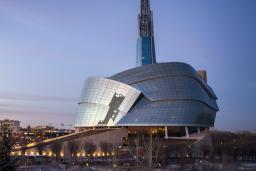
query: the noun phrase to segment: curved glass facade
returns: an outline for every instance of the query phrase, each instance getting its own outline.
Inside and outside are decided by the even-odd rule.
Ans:
[[[188,100],[196,100],[205,103],[215,110],[219,110],[215,99],[209,97],[207,93],[198,82],[194,79],[190,77],[182,76],[171,76],[169,77],[160,77],[155,79],[151,79],[139,82],[132,84],[132,86],[142,91],[145,96],[151,101],[170,100],[183,100],[181,99]]]
[[[184,100],[162,101],[158,101],[152,102],[144,97],[136,104],[136,106],[131,109],[128,114],[119,121],[117,125],[120,126],[196,126],[205,127],[214,126],[215,114],[216,116],[216,111],[204,104],[200,102],[192,100]]]
[[[88,78],[83,88],[82,93],[81,99],[80,99],[77,119],[74,127],[80,127],[103,126],[110,126],[115,125],[115,123],[119,121],[129,110],[136,100],[140,94],[140,91],[130,86],[116,81],[103,78]]]
[[[107,126],[188,126],[209,127],[214,126],[216,112],[219,110],[216,102],[217,98],[210,86],[206,83],[190,65],[183,63],[158,63],[139,67],[125,71],[108,78],[90,78],[86,81],[79,106],[78,116],[76,124],[76,127]]]
[[[170,62],[166,63],[159,63],[135,68],[121,72],[109,78],[115,80],[116,80],[132,86],[141,91],[143,95],[144,95],[128,113],[127,115],[118,122],[118,125],[123,126],[203,126],[205,127],[214,126],[216,111],[219,110],[216,102],[217,98],[210,86],[206,83],[190,65],[184,63],[174,62]]]

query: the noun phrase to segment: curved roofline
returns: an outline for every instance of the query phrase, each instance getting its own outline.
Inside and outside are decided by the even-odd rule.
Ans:
[[[131,82],[129,85],[135,84],[141,82],[149,80],[157,79],[162,78],[177,77],[186,77],[191,78],[198,82],[207,92],[207,93],[213,97],[217,100],[218,98],[209,91],[208,87],[206,87],[206,85],[202,83],[202,81],[197,78],[191,76],[185,75],[164,75],[166,76],[161,76],[149,77],[143,80]]]
[[[149,67],[153,65],[169,64],[180,64],[188,66],[194,69],[192,66],[186,63],[182,62],[159,62],[161,63],[157,62],[159,63],[154,63],[152,64],[139,66],[128,69],[113,75],[111,77],[116,75],[119,74],[130,71],[134,69],[136,69],[144,67]]]
[[[183,123],[179,124],[172,124],[158,123],[160,124],[156,123],[151,123],[147,124],[143,123],[129,124],[118,124],[118,123],[114,126],[134,126],[145,127],[149,126],[153,127],[151,126],[157,126],[155,127],[160,126],[162,127],[167,126],[182,126],[186,127],[184,126],[199,127],[214,127],[214,123],[213,125],[209,125],[195,124],[181,124]]]
[[[186,63],[182,62],[165,62],[161,63],[156,63],[148,65],[141,66],[132,68],[118,73],[107,78],[111,79],[116,80],[112,78],[118,75],[124,74],[133,70],[142,70],[142,68],[146,68],[147,67],[149,68],[153,66],[165,64],[171,64],[175,65],[176,64],[185,66],[190,68],[196,73],[198,72],[190,65]],[[218,99],[217,97],[210,86],[202,80],[199,76],[195,75],[195,77],[194,79],[198,81],[204,88],[208,93],[209,94],[217,100]],[[161,77],[159,76],[152,76],[145,79],[144,80],[148,80],[151,79],[159,78]],[[167,74],[163,76],[160,76],[162,77],[167,77],[176,76],[174,75]],[[129,85],[134,84],[137,82],[139,82],[144,81],[142,80],[138,81],[128,83]],[[176,75],[179,76],[185,76],[193,78],[193,76],[182,74],[184,75]]]
[[[126,86],[132,89],[133,90],[139,92],[137,93],[141,93],[141,91],[134,87],[128,84],[126,84],[122,82],[108,78],[109,77],[87,77],[86,81],[90,79],[99,79],[111,81],[116,83],[119,84]]]
[[[198,102],[206,105],[212,109],[216,111],[220,111],[219,110],[218,106],[217,108],[215,108],[212,106],[211,106],[208,104],[200,100],[196,99],[185,98],[173,99],[158,100],[153,101],[149,99],[143,94],[145,98],[147,98],[149,101],[154,103],[155,102],[159,102],[163,101],[161,102],[170,101],[177,101],[182,100],[186,101],[184,100],[191,101],[197,101]]]

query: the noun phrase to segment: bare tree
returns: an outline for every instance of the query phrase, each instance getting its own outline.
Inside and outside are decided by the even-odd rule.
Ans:
[[[55,160],[58,162],[62,147],[62,144],[60,143],[55,143],[51,145],[51,149],[53,153],[55,156]]]
[[[103,142],[101,142],[100,145],[101,149],[103,153],[108,154],[112,152],[113,146],[111,143]],[[104,156],[109,157],[107,155]]]
[[[147,170],[150,171],[154,169],[158,163],[158,158],[161,145],[161,138],[158,134],[154,134],[150,131],[148,135],[142,136],[143,148],[145,158],[147,161]]]
[[[73,141],[69,141],[68,143],[68,147],[71,157],[71,163],[74,163],[72,162],[74,157],[75,160],[76,158],[76,154],[79,149],[77,143]]]
[[[84,149],[86,152],[86,153],[90,155],[89,157],[91,162],[93,159],[93,154],[96,150],[97,148],[95,144],[91,142],[88,142],[84,144]]]
[[[40,144],[36,146],[37,152],[38,150],[39,155],[42,155],[42,153],[45,147],[43,144]]]
[[[15,159],[10,156],[12,148],[14,144],[13,137],[12,139],[12,134],[7,125],[3,124],[1,127],[0,134],[0,171],[8,171],[15,170]]]
[[[113,145],[110,143],[105,142],[101,142],[100,145],[101,149],[104,153],[111,152],[112,148]]]
[[[119,153],[118,155],[119,151],[119,146],[116,144],[111,144],[111,148],[112,162],[112,166],[115,167],[117,166],[117,160],[119,156],[118,157]],[[113,169],[114,171],[114,168]]]
[[[161,142],[162,139],[160,135],[158,134],[153,134],[151,130],[148,132],[143,132],[139,133],[136,137],[134,137],[132,142],[130,143],[129,144],[129,150],[133,156],[135,160],[137,169],[141,169],[149,171],[152,171],[157,165],[159,161],[158,159],[162,141]]]
[[[128,144],[128,149],[130,153],[135,161],[137,169],[138,171],[141,167],[142,169],[144,165],[142,158],[142,156],[140,154],[141,148],[142,150],[141,143],[141,135],[139,134],[135,137],[133,137],[129,139]]]

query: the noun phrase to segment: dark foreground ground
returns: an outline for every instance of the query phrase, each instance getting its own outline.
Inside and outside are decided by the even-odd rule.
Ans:
[[[182,165],[173,163],[164,168],[158,168],[154,170],[156,171],[256,171],[256,163],[229,163],[225,164],[219,163],[211,163],[204,161],[199,161],[195,163],[186,164]],[[94,171],[113,171],[111,170],[120,171],[134,171],[138,170],[134,167],[128,166],[117,167],[103,166],[97,166],[91,167],[81,166],[75,165],[77,166],[69,166],[58,164],[54,165],[49,165],[29,166],[21,166],[16,170],[19,171]]]

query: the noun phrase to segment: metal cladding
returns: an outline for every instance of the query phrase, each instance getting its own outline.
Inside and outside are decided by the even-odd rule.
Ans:
[[[190,65],[183,63],[171,62],[169,63],[161,63],[143,66],[128,70],[115,75],[109,78],[117,81],[122,82],[136,88],[142,92],[143,96],[140,97],[130,111],[119,121],[117,125],[122,126],[199,126],[208,127],[214,126],[216,111],[219,110],[216,102],[217,98],[215,94],[208,84],[204,82],[195,70]]]
[[[108,126],[189,126],[210,127],[214,126],[215,117],[218,107],[216,101],[218,99],[210,87],[198,74],[190,65],[183,63],[169,62],[171,63],[160,63],[138,67],[117,74],[108,78],[89,78],[86,82],[83,91],[82,97],[79,104],[78,118],[75,127]]]
[[[136,62],[137,66],[139,66],[156,63],[155,46],[154,40],[153,21],[153,14],[151,10],[150,9],[150,4],[149,0],[141,0],[141,8],[140,13],[138,17],[138,30],[139,37],[137,40],[137,51]]]
[[[116,124],[129,110],[136,100],[140,94],[140,91],[130,86],[120,82],[104,78],[89,77],[86,81],[83,89],[81,98],[79,104],[78,114],[77,119],[75,125],[77,127],[83,127],[104,126],[111,126]]]

